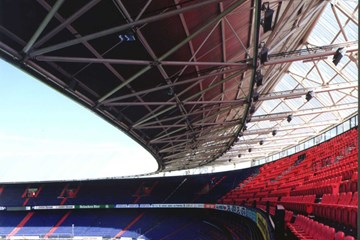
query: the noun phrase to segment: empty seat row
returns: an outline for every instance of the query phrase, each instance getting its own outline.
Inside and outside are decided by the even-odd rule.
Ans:
[[[281,204],[287,209],[295,211],[304,213],[308,213],[309,214],[313,212],[312,207],[315,201],[316,197],[315,195],[307,195],[303,196],[294,196],[282,197],[280,201],[280,205]]]
[[[309,184],[300,186],[296,188],[289,194],[293,196],[302,195],[309,195],[314,194],[318,196],[319,197],[326,193],[331,194],[338,193],[339,191],[340,183],[341,181],[341,177],[336,177],[332,179],[327,179],[320,182],[311,183]]]
[[[344,233],[340,231],[336,233],[334,228],[328,226],[313,220],[309,218],[302,215],[298,215],[293,223],[288,222],[286,224],[288,228],[298,239],[303,240],[354,240],[355,238],[351,236],[344,236]]]
[[[287,226],[290,230],[298,239],[303,240],[309,240],[313,239],[322,240],[329,240],[334,239],[335,235],[335,229],[320,223],[302,215],[297,215],[296,219],[295,219],[294,223],[287,223]]]
[[[357,223],[357,215],[358,193],[346,192],[348,193],[333,194],[333,195],[329,194],[325,194],[322,199],[320,203],[314,204],[314,212],[315,216],[323,218],[341,223],[345,225],[351,226],[356,229]]]
[[[339,191],[340,192],[350,192],[348,191],[354,192],[358,191],[358,173],[357,171],[353,173],[351,179],[349,180],[344,181],[340,184]]]

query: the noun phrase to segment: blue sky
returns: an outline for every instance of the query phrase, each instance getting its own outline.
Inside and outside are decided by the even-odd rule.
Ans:
[[[151,172],[157,169],[156,160],[143,148],[123,133],[87,109],[18,69],[0,59],[0,94],[2,101],[1,107],[0,138],[0,182],[36,181],[84,179],[91,179],[123,176]]]

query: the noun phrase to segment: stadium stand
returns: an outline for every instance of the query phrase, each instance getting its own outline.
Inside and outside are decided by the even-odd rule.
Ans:
[[[193,176],[185,176],[161,178],[149,178],[30,184],[2,184],[0,194],[0,205],[14,210],[20,206],[25,207],[40,205],[105,204],[194,203],[214,203],[236,205],[255,206],[274,217],[277,204],[285,206],[285,220],[288,237],[295,239],[350,239],[357,234],[357,213],[358,193],[357,184],[358,168],[357,159],[358,145],[356,140],[357,130],[353,129],[317,146],[262,166],[242,170]],[[77,236],[101,235],[111,237],[133,237],[145,232],[153,238],[182,235],[189,238],[193,237],[187,230],[192,231],[200,226],[199,235],[212,232],[216,239],[221,239],[225,232],[235,239],[252,239],[246,226],[235,226],[231,221],[221,222],[223,218],[190,219],[189,216],[176,217],[176,221],[159,209],[153,211],[141,209],[117,210],[90,210],[71,209],[67,210],[39,211],[2,211],[0,217],[0,236],[13,236],[36,235],[49,237],[54,236],[70,236],[75,229]],[[195,215],[199,212],[194,210],[190,215]],[[154,230],[162,228],[161,232]],[[122,210],[125,214],[119,214]]]
[[[358,150],[357,133],[357,129],[352,129],[347,132],[319,145],[288,157],[263,165],[259,170],[259,174],[250,176],[236,187],[221,198],[218,202],[229,204],[240,204],[248,206],[252,206],[255,200],[257,203],[257,207],[266,211],[266,205],[269,204],[269,213],[275,216],[275,206],[280,203],[288,210],[292,211],[295,215],[299,214],[303,214],[334,227],[339,230],[344,230],[346,233],[355,235],[357,231],[357,214],[358,190],[357,185],[358,167],[357,156]],[[289,222],[291,213],[288,211],[286,221]],[[297,235],[302,239],[300,234]]]
[[[245,234],[249,229],[233,226],[231,222],[223,221],[216,224],[209,223],[209,219],[193,220],[184,216],[176,221],[177,216],[170,222],[171,217],[164,213],[157,215],[148,211],[124,210],[79,210],[75,209],[63,210],[52,210],[24,211],[25,207],[57,205],[69,206],[73,204],[85,205],[100,204],[127,204],[168,203],[190,203],[194,202],[215,203],[219,197],[229,191],[259,168],[244,169],[240,175],[238,171],[200,175],[196,176],[187,176],[164,178],[130,179],[72,182],[25,184],[3,184],[0,198],[0,205],[5,207],[10,211],[3,211],[0,220],[0,236],[43,236],[48,238],[60,236],[69,238],[73,234],[80,236],[129,237],[138,237],[140,232],[146,229],[147,235],[157,238],[157,234],[168,235],[175,238],[178,234],[189,236],[192,240],[187,230],[201,228],[199,234],[207,235],[211,233],[215,239],[224,239],[224,235],[234,236],[236,240],[240,236],[251,237]],[[166,229],[158,233],[149,229]],[[213,226],[224,227],[220,232]],[[190,211],[189,216],[193,216],[195,211]],[[158,208],[157,212],[162,212]]]

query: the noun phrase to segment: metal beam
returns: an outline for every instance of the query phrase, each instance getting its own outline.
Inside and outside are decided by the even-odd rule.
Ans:
[[[157,57],[155,53],[145,38],[140,30],[141,29],[136,29],[136,32],[140,41],[148,53],[154,61],[157,61]],[[127,20],[127,21],[132,22],[134,21],[123,4],[122,4],[121,0],[116,0],[117,5],[120,7],[121,12],[123,15]],[[183,105],[182,101],[180,100],[178,95],[174,92],[173,96],[177,106],[179,110],[182,115],[187,114],[187,111]],[[169,77],[162,65],[156,65],[156,69],[157,68],[164,79],[167,85],[171,84],[172,83],[169,79]],[[187,124],[187,128],[191,131],[193,131],[193,128],[189,120],[185,118],[185,123]]]
[[[284,56],[279,59],[273,59],[270,54],[270,58],[269,61],[265,62],[263,65],[267,66],[268,65],[280,64],[293,62],[298,61],[302,61],[312,59],[310,60],[315,60],[321,58],[331,56],[335,54],[337,49],[327,49],[323,50],[319,49],[319,52],[306,54],[297,56],[287,57]],[[356,47],[354,42],[351,42],[347,44],[344,44],[350,47],[347,50],[347,52],[358,52],[358,47],[356,42]],[[326,47],[328,46],[324,46],[324,48]],[[284,55],[287,53],[283,53]],[[330,44],[329,47],[331,46]]]
[[[289,99],[301,97],[305,97],[306,93],[310,91],[313,91],[314,93],[318,93],[336,91],[344,89],[356,88],[358,87],[358,83],[359,82],[355,81],[354,82],[335,84],[326,85],[319,87],[311,88],[297,89],[279,92],[274,92],[262,95],[259,96],[259,101],[264,101],[276,99]]]
[[[179,104],[176,102],[116,102],[114,103],[109,103],[104,105],[109,106],[137,106],[156,105],[175,105]],[[212,104],[243,104],[244,102],[244,100],[224,100],[222,101],[182,101],[181,103],[185,105],[197,105],[201,104],[205,105]]]
[[[176,128],[180,127],[183,128],[187,126],[186,124],[171,124],[167,125],[161,125],[143,126],[139,126],[134,129],[150,129],[167,128]],[[239,123],[229,122],[216,122],[212,123],[193,123],[191,124],[195,127],[202,126],[213,126],[222,125],[220,126],[229,125],[236,125]]]
[[[245,1],[243,0],[239,0],[223,12],[203,25],[197,30],[192,34],[184,39],[178,44],[172,48],[160,57],[159,57],[158,61],[162,61],[174,53],[184,45],[201,33],[210,26],[218,21],[229,13],[235,9]],[[125,86],[129,84],[140,76],[145,73],[153,67],[151,66],[147,66],[131,77],[123,83],[121,84],[98,100],[99,104],[121,89]]]
[[[224,79],[216,83],[215,84],[208,87],[202,91],[201,91],[186,99],[183,101],[187,101],[192,99],[197,96],[202,94],[202,93],[207,91],[213,88],[222,83],[231,79],[232,79],[240,74],[241,73],[235,73]],[[170,107],[165,109],[150,116],[146,118],[141,120],[134,124],[134,127],[139,125],[152,119],[169,111],[175,107],[176,106],[172,106]]]
[[[216,23],[211,30],[207,35],[200,45],[196,51],[189,60],[190,61],[195,60],[195,56],[197,53],[199,51],[217,27],[219,23],[218,21],[217,25]],[[184,66],[179,72],[173,75],[177,77],[172,81],[175,83],[179,80],[183,73],[187,68],[189,66]],[[194,83],[189,86],[184,90],[180,93],[177,93],[178,98],[179,97],[184,94],[189,90],[193,88],[197,83]],[[139,120],[145,119],[152,115],[161,109],[161,107],[158,107],[146,115],[141,119]],[[170,101],[174,100],[174,96],[173,98],[169,99],[169,101]],[[200,91],[203,92],[203,90]],[[106,102],[105,100],[104,102]]]
[[[250,129],[244,132],[243,131],[243,136],[256,135],[262,135],[271,133],[274,129],[275,128],[260,128],[262,129],[252,130]],[[306,128],[322,127],[322,126],[327,125],[334,125],[339,123],[339,121],[336,121],[332,120],[330,121],[321,122],[313,123],[308,123],[306,124]],[[304,125],[302,124],[298,124],[296,125],[282,126],[275,129],[279,132],[284,131],[291,131],[300,129],[304,129]]]
[[[341,34],[342,33],[345,40],[346,41],[348,41],[348,38],[343,27],[336,11],[336,7],[335,9],[334,5],[331,4],[331,8],[336,19],[338,25],[340,29]]]
[[[26,53],[30,50],[35,42],[51,20],[55,14],[64,2],[66,0],[57,0],[53,7],[52,8],[48,13],[39,26],[24,48],[23,47],[23,52]]]
[[[290,114],[294,116],[302,116],[316,114],[320,114],[326,112],[338,111],[352,109],[357,109],[358,105],[358,103],[350,103],[346,104],[329,106],[324,106],[317,108],[302,110],[287,112],[273,114],[263,115],[253,116],[251,122],[264,121],[274,121],[284,119]]]
[[[149,65],[156,66],[160,65],[169,66],[220,66],[218,67],[225,66],[239,66],[246,67],[247,65],[246,63],[236,62],[199,62],[177,61],[157,61],[141,60],[119,59],[92,58],[72,57],[50,56],[44,56],[43,55],[35,57],[36,60],[41,61],[63,62],[76,63],[95,63],[102,64],[107,63],[112,64],[135,65]]]
[[[275,26],[274,24],[274,28],[271,32],[265,44],[265,47],[269,48],[269,46],[272,42],[273,39],[281,28],[285,26],[286,25],[282,23],[284,22],[287,15],[289,11],[295,12],[297,11],[292,9],[292,7],[294,0],[290,0],[290,1],[286,3],[287,5],[279,20]]]
[[[308,19],[311,19],[316,12],[317,12],[326,5],[326,1],[322,2],[309,12],[306,13],[306,17],[303,18],[305,19],[301,19],[302,21],[294,28],[292,28],[290,32],[288,32],[286,36],[282,36],[282,38],[278,40],[275,44],[271,46],[269,50],[269,54],[273,52],[276,48],[280,46],[284,46],[284,42],[287,41],[288,41],[289,37],[291,37],[296,31],[301,30],[299,31],[303,30],[304,26],[304,25],[308,23]],[[300,6],[299,4],[298,7]]]
[[[213,105],[211,109],[206,108],[205,110],[204,108],[197,110],[199,111],[196,110],[185,115],[169,117],[168,118],[164,118],[161,120],[157,121],[149,122],[143,124],[137,125],[140,126],[145,126],[154,125],[158,124],[162,122],[165,122],[177,120],[179,121],[177,123],[185,119],[183,118],[185,117],[189,117],[202,114],[206,112],[219,111],[215,114],[220,114],[227,111],[231,110],[234,106],[230,105],[226,105],[228,106],[217,106],[215,109]],[[211,117],[212,115],[210,117],[208,116],[205,118],[201,118],[202,121],[206,120]],[[196,121],[193,123],[197,123]],[[136,128],[138,127],[133,127]]]
[[[171,83],[172,84],[163,85],[148,89],[141,91],[137,91],[137,92],[121,96],[120,97],[110,98],[104,101],[103,104],[105,105],[108,103],[122,100],[128,98],[145,94],[158,91],[165,89],[169,89],[169,87],[173,87],[193,82],[206,80],[210,77],[212,77],[224,74],[230,73],[235,71],[239,71],[239,69],[235,68],[231,68],[226,70],[220,71],[213,73],[209,73],[209,74],[193,78],[183,80]]]
[[[145,11],[152,2],[152,0],[148,0],[137,16],[136,15],[135,21],[138,21],[144,13]]]
[[[73,22],[85,13],[90,9],[100,2],[102,0],[92,0],[89,2],[71,16],[67,19],[40,39],[34,44],[34,48],[36,48],[40,46],[50,39],[58,33],[63,29]]]
[[[4,34],[6,36],[11,39],[11,41],[16,43],[20,45],[21,46],[25,46],[26,44],[26,42],[18,36],[12,32],[8,29],[1,25],[0,26],[0,33]],[[3,37],[2,38],[3,40]]]
[[[84,41],[87,41],[102,37],[135,27],[140,25],[157,21],[177,15],[206,5],[222,1],[224,0],[208,0],[206,1],[202,1],[196,4],[191,5],[183,8],[167,12],[160,15],[157,15],[141,19],[137,21],[108,29],[98,32],[91,34],[75,39],[47,47],[34,51],[28,55],[32,57],[39,55],[57,50],[78,44]]]
[[[340,3],[337,3],[335,6],[349,19],[357,25],[358,25],[358,20],[351,14],[346,11]]]
[[[82,44],[93,54],[99,59],[103,59],[103,55],[98,52],[91,44],[86,41],[82,42]],[[123,82],[125,80],[124,79],[118,72],[114,67],[107,63],[104,63],[105,67],[112,73],[113,73],[116,78]],[[71,33],[77,36],[81,37],[82,36],[78,34],[77,30],[72,27],[71,24],[67,24],[66,27]],[[49,4],[43,0],[38,0],[41,5],[46,9],[49,10],[50,8]],[[61,22],[67,21],[58,13],[56,13],[55,17]],[[129,86],[127,86],[132,93],[136,92]],[[143,101],[140,97],[136,96],[136,97],[139,101]],[[147,105],[146,107],[150,112],[151,110]],[[56,63],[50,62],[49,62],[50,65]],[[110,50],[107,50],[104,54]],[[110,117],[111,120],[114,117]],[[83,70],[84,68],[80,69]],[[117,122],[116,120],[113,121]]]

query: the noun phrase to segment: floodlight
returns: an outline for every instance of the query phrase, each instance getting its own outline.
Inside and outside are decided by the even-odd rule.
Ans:
[[[268,50],[269,52],[268,48],[264,47],[263,47],[260,52],[260,60],[261,64],[262,64],[268,61]]]
[[[248,152],[251,152],[253,150],[250,148],[249,147]]]
[[[238,154],[238,158],[239,158],[243,155],[240,154]]]
[[[250,108],[250,112],[249,110],[250,114],[254,114],[256,109],[255,110],[255,106],[251,106]]]
[[[259,100],[259,94],[256,92],[254,92],[253,97],[253,101],[255,102]]]
[[[258,70],[257,72],[256,70],[255,76],[255,80],[257,87],[261,86],[263,83],[263,77],[260,70]]]
[[[272,133],[273,137],[274,136],[277,134],[277,130],[273,130]]]
[[[274,10],[270,9],[269,4],[269,2],[267,2],[263,4],[262,9],[265,11],[264,16],[263,23],[263,27],[264,33],[271,30],[272,28],[272,20],[274,12]],[[266,6],[267,4],[267,8]]]
[[[263,145],[264,141],[262,140],[260,140],[259,144],[262,145]]]
[[[309,101],[314,97],[314,92],[312,91],[310,91],[306,94],[305,98],[308,102]]]
[[[336,67],[340,61],[345,54],[346,50],[345,48],[338,48],[333,57],[332,63],[333,62]]]
[[[287,122],[291,122],[292,118],[293,118],[292,115],[288,115],[287,118]]]

